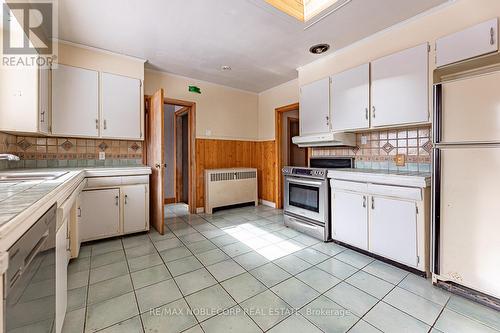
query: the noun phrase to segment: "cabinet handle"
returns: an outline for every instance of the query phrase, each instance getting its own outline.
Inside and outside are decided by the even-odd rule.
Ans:
[[[365,119],[368,120],[369,118],[369,109],[367,108],[365,108]]]
[[[374,210],[375,208],[375,204],[374,197],[372,197],[371,200],[371,209]]]
[[[329,116],[326,116],[326,125],[329,125]]]
[[[366,196],[363,196],[363,207],[366,208]]]
[[[77,209],[78,210],[77,217],[81,217],[82,216],[81,209],[79,206]]]
[[[495,38],[494,40],[495,34],[495,32],[493,27],[491,27],[490,30],[490,45],[494,45],[495,43]]]
[[[95,120],[96,129],[99,129],[99,121],[100,120],[96,119]]]
[[[104,130],[108,129],[107,128],[107,122],[105,118],[104,123]]]
[[[376,109],[375,106],[372,106],[372,116],[374,119],[376,115],[375,114]]]
[[[127,204],[128,199],[128,195],[125,195],[124,198],[124,203]]]
[[[119,196],[115,196],[115,205],[118,206],[119,204]]]
[[[40,115],[41,115],[41,120],[40,120],[43,124],[45,121],[45,116],[44,118],[45,112],[46,111],[42,111]]]

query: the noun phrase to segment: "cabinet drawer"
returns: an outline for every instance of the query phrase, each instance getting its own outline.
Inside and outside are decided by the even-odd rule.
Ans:
[[[386,196],[395,197],[403,199],[413,200],[420,201],[422,200],[422,193],[421,189],[416,188],[395,186],[382,185],[368,184],[368,193],[374,195]]]
[[[122,181],[122,177],[96,177],[94,178],[88,178],[86,188],[107,187],[118,186],[120,186]]]
[[[341,180],[331,179],[330,182],[331,186],[333,190],[345,190],[359,192],[366,193],[368,190],[368,184],[366,183],[355,182],[349,181],[345,181]]]
[[[130,176],[122,177],[122,185],[126,185],[143,184],[148,184],[149,182],[149,176],[147,175],[142,175],[138,176]]]

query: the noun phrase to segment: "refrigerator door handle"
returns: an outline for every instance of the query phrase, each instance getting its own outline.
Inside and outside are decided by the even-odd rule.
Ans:
[[[440,274],[440,259],[439,255],[440,251],[439,244],[440,246],[440,218],[441,196],[441,150],[438,148],[433,148],[433,166],[432,189],[432,204],[431,243],[431,272],[438,275]]]
[[[442,90],[443,88],[442,84],[435,84],[433,88],[433,136],[435,144],[440,144],[442,137]]]

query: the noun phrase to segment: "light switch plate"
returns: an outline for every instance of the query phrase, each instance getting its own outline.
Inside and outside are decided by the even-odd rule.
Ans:
[[[99,160],[105,160],[105,152],[99,152]]]

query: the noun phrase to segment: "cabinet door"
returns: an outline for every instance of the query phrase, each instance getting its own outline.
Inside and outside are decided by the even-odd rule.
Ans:
[[[371,63],[372,84],[371,88],[372,94],[372,108],[371,112],[372,122],[372,126],[378,126],[401,125],[405,124],[425,122],[429,121],[429,90],[428,51],[428,44],[423,44],[416,47],[399,52],[374,61]]]
[[[99,86],[98,72],[59,64],[57,68],[52,70],[52,134],[58,135],[98,137]]]
[[[416,227],[417,220],[416,205],[414,202],[372,196],[370,204],[369,243],[369,250],[374,253],[404,264],[413,267],[417,267],[417,234]]]
[[[113,236],[119,234],[120,228],[119,189],[109,189],[105,190],[95,190],[82,192],[81,211],[80,225],[79,228],[81,240],[83,241]]]
[[[369,97],[370,90],[369,64],[364,64],[360,66],[332,76],[331,92],[332,118],[332,127],[334,131],[339,131],[361,129],[369,128]]]
[[[498,49],[498,19],[496,18],[469,28],[441,38],[436,41],[436,65],[438,67],[497,51]]]
[[[108,138],[133,139],[141,139],[141,123],[141,81],[137,79],[116,75],[106,73],[102,73],[102,110],[103,114],[102,127],[102,136]]]
[[[56,233],[56,332],[61,332],[66,312],[67,304],[67,273],[68,257],[67,244],[68,222],[67,218]]]
[[[146,205],[147,185],[141,184],[143,185],[134,185],[123,187],[124,199],[124,233],[128,233],[140,231],[143,231],[147,229],[146,220]]]
[[[50,116],[49,112],[50,102],[50,69],[39,69],[39,104],[38,109],[39,113],[38,118],[39,123],[38,128],[39,132],[46,134],[50,133],[49,132],[49,126]]]
[[[300,88],[300,136],[322,133],[326,133],[330,131],[330,78],[326,78],[321,80],[305,85]]]
[[[0,130],[5,131],[14,131],[32,133],[38,132],[38,116],[38,70],[35,66],[29,67],[24,67],[18,66],[14,67],[0,66]]]
[[[334,239],[364,250],[368,250],[368,240],[367,205],[367,196],[362,194],[335,191],[332,196],[332,238]]]

